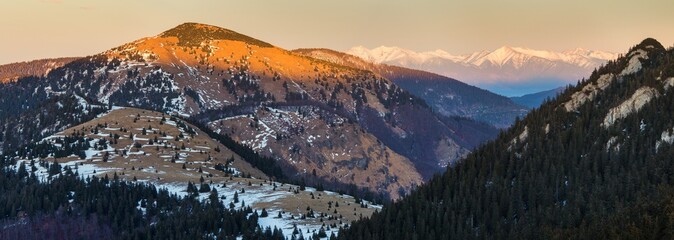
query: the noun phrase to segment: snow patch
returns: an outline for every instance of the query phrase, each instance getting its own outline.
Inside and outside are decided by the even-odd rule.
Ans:
[[[663,144],[670,144],[674,143],[674,129],[670,130],[665,130],[661,135],[661,139],[656,142],[655,147],[656,152],[662,145]]]
[[[609,139],[606,144],[606,151],[609,152],[610,150],[619,151],[620,149],[620,144],[616,144],[618,139],[618,137],[614,136]]]
[[[511,144],[514,144],[518,142],[522,142],[526,140],[528,136],[528,126],[525,126],[524,130],[523,130],[517,138],[514,138],[511,142]]]
[[[670,90],[668,89],[674,86],[674,77],[669,77],[671,78],[666,79],[664,83],[664,89],[666,90]]]

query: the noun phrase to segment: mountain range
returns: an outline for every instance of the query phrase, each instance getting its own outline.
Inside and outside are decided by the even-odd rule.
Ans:
[[[442,50],[426,52],[416,52],[402,48],[381,46],[373,49],[357,46],[345,52],[375,63],[381,63],[423,70],[458,79],[469,84],[484,88],[502,95],[511,96],[517,96],[555,88],[576,82],[609,60],[615,59],[620,55],[615,53],[584,49],[580,48],[558,52],[554,51],[537,50],[526,48],[505,46],[492,51],[482,51],[461,55],[454,55]]]
[[[666,48],[650,37],[568,86],[511,99],[441,75],[327,49],[298,49],[290,51],[228,29],[199,23],[185,23],[154,36],[143,38],[88,57],[39,60],[0,66],[0,214],[0,239],[279,239],[548,239],[668,239],[673,237],[674,195],[674,110],[674,48]],[[477,54],[471,62],[514,70],[554,67],[563,64],[580,68],[592,62],[569,56],[576,54],[590,59],[606,57],[604,53],[580,50],[557,54],[510,47],[493,56]],[[424,55],[455,62],[465,61],[472,56],[454,56],[438,51]]]
[[[512,101],[520,105],[528,107],[533,109],[539,107],[544,101],[549,99],[551,100],[556,97],[566,89],[566,87],[560,87],[553,89],[524,95],[516,97],[509,97]]]
[[[388,206],[371,218],[355,223],[347,230],[340,232],[340,239],[629,239],[652,239],[671,238],[674,188],[671,171],[674,167],[671,157],[674,152],[673,121],[674,107],[674,48],[665,49],[658,41],[649,38],[634,46],[622,57],[608,62],[581,82],[566,89],[555,99],[544,103],[494,140],[475,150],[465,159],[442,175],[434,178],[402,200]]]
[[[489,125],[466,118],[447,117],[434,112],[423,99],[417,97],[380,73],[310,57],[299,53],[285,50],[268,43],[227,29],[196,23],[186,23],[156,35],[131,42],[98,54],[73,60],[55,69],[46,68],[35,76],[22,77],[0,85],[0,152],[10,152],[26,143],[44,138],[78,123],[93,119],[113,106],[135,107],[172,114],[189,119],[191,123],[229,138],[250,148],[257,153],[273,159],[285,176],[296,181],[343,190],[355,188],[378,193],[394,199],[408,193],[436,173],[455,163],[483,142],[494,137],[499,131]],[[509,99],[500,97],[495,100],[514,105]],[[482,90],[484,96],[497,96]],[[275,176],[271,171],[265,174]]]
[[[402,88],[423,99],[438,113],[446,117],[453,118],[459,117],[477,120],[498,128],[508,128],[516,118],[525,115],[528,109],[503,96],[478,88],[448,77],[419,70],[385,64],[377,64],[352,55],[328,49],[298,49],[294,51],[314,58],[374,72],[389,79]],[[477,130],[474,134],[480,134]]]

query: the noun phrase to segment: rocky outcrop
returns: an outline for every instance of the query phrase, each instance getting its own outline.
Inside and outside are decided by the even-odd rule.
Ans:
[[[674,86],[674,77],[671,77],[669,78],[664,81],[664,89],[666,90],[670,90],[668,89]]]
[[[642,66],[641,61],[641,59],[648,59],[648,54],[645,50],[639,49],[637,49],[629,54],[630,58],[631,57],[627,65],[620,74],[620,76],[623,76],[635,73],[641,70]]]
[[[600,91],[605,89],[612,83],[615,78],[614,74],[604,74],[599,77],[596,83],[586,85],[581,91],[576,92],[571,96],[571,100],[563,104],[563,105],[567,112],[575,111],[583,104],[588,101],[592,101]]]
[[[649,102],[654,98],[660,96],[659,92],[655,89],[651,87],[641,87],[629,98],[616,107],[612,108],[604,119],[602,126],[607,128],[609,127],[618,120],[623,118],[627,116],[632,113],[636,112]]]

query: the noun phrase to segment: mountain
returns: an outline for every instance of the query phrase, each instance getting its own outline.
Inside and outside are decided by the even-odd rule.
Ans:
[[[423,99],[437,112],[447,117],[459,116],[476,120],[487,123],[498,128],[507,128],[513,123],[516,117],[520,117],[527,113],[526,108],[513,103],[510,99],[464,83],[454,79],[431,73],[407,68],[384,64],[377,64],[352,55],[326,49],[298,49],[293,51],[311,57],[343,65],[374,72],[389,79],[402,88]],[[485,134],[486,139],[495,135]],[[484,142],[484,137],[477,142]]]
[[[21,62],[2,65],[0,65],[0,83],[3,83],[17,80],[18,78],[30,76],[43,76],[53,69],[60,67],[79,58],[56,58],[54,59],[44,59],[25,62]]]
[[[249,212],[266,212],[255,220],[262,227],[281,228],[287,238],[291,238],[295,227],[300,231],[318,231],[324,224],[335,228],[324,230],[328,234],[348,225],[361,217],[367,217],[381,206],[343,194],[271,180],[275,176],[267,175],[265,170],[275,161],[255,162],[255,157],[240,150],[240,146],[233,145],[211,138],[208,130],[204,131],[182,119],[162,113],[141,109],[116,107],[101,114],[91,120],[31,143],[13,154],[4,156],[13,158],[3,169],[10,169],[21,175],[27,182],[26,175],[31,174],[36,180],[53,181],[67,176],[67,168],[83,179],[111,177],[131,183],[150,183],[158,189],[163,189],[182,198],[209,199],[213,194],[232,210]],[[151,198],[135,200],[131,209],[144,212],[138,218],[143,219],[152,215],[152,205],[160,205],[161,200],[155,201]],[[17,239],[11,233],[19,234],[27,221],[17,221],[7,225],[0,223],[3,230],[0,234],[1,239]],[[72,202],[80,202],[75,192],[81,190],[73,189]],[[94,232],[97,227],[95,223],[83,232]],[[347,207],[352,205],[361,205],[356,208]],[[59,164],[58,171],[52,166]],[[108,213],[99,213],[102,217]]]
[[[13,151],[28,142],[41,139],[71,126],[91,119],[112,106],[136,107],[181,116],[198,125],[249,146],[259,153],[274,159],[289,179],[338,190],[361,189],[393,198],[409,193],[415,186],[462,158],[492,132],[473,137],[471,132],[480,127],[469,120],[457,120],[435,114],[424,101],[401,88],[390,80],[373,72],[332,63],[291,52],[227,29],[196,23],[186,23],[155,36],[134,41],[95,55],[81,58],[52,70],[45,76],[30,76],[0,85],[0,144],[5,152]]]
[[[532,90],[541,91],[569,84],[574,84],[579,80],[607,61],[616,59],[619,55],[614,53],[582,49],[581,48],[559,52],[505,46],[492,51],[484,51],[461,55],[453,55],[441,50],[419,53],[409,50],[396,47],[388,47],[384,46],[371,49],[360,46],[347,49],[347,53],[354,55],[375,63],[383,63],[423,70],[458,79],[462,81],[506,96],[528,94]]]
[[[540,106],[545,100],[549,99],[553,99],[565,90],[565,86],[553,89],[544,91],[510,98],[512,101],[520,105],[529,107],[530,108],[536,108]]]
[[[440,176],[434,178],[405,198],[388,206],[368,220],[363,220],[338,234],[341,239],[482,239],[488,238],[511,239],[589,239],[602,238],[617,239],[671,238],[672,229],[671,220],[674,182],[671,176],[673,147],[674,105],[674,48],[666,49],[654,39],[647,39],[629,50],[625,56],[609,62],[576,86],[570,87],[555,99],[534,110],[495,140],[477,149],[464,160]]]

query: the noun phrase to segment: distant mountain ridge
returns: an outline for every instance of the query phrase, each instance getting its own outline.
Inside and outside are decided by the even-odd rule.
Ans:
[[[9,63],[11,64],[0,65],[0,83],[8,82],[17,80],[18,78],[32,76],[42,76],[46,75],[50,71],[56,68],[64,66],[66,64],[78,59],[77,57],[68,57],[66,58],[43,59],[23,62]]]
[[[482,51],[461,55],[454,55],[442,50],[423,52],[417,52],[403,48],[382,46],[372,49],[358,46],[345,51],[349,53],[375,63],[383,63],[428,71],[455,78],[470,84],[485,88],[504,95],[521,95],[531,92],[524,92],[514,86],[528,86],[535,91],[545,90],[576,82],[609,60],[617,58],[619,54],[608,52],[584,49],[580,48],[558,52],[554,51],[537,50],[526,48],[505,46],[492,51]]]
[[[520,117],[527,113],[527,109],[500,95],[475,87],[454,79],[433,73],[393,65],[373,63],[353,55],[328,49],[298,49],[293,51],[308,56],[338,64],[371,71],[391,80],[404,89],[423,99],[437,112],[447,117],[458,116],[478,120],[499,128],[507,128],[513,123],[516,117]]]
[[[566,86],[544,91],[510,98],[512,101],[523,106],[526,106],[530,108],[534,108],[538,107],[547,99],[552,99],[565,90]]]

